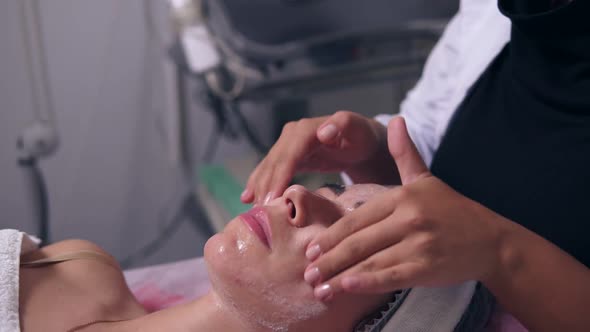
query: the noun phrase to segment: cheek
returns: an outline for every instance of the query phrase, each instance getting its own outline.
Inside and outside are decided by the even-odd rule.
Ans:
[[[278,281],[285,283],[297,283],[304,282],[303,277],[305,269],[309,263],[305,255],[305,251],[307,246],[312,239],[312,232],[301,232],[291,235],[291,237],[282,239],[276,246],[271,254],[269,266],[263,267],[264,270],[271,272],[270,277]]]
[[[234,227],[211,237],[205,245],[204,252],[205,260],[210,268],[209,270],[210,274],[215,275],[221,278],[227,279],[227,282],[231,282],[243,284],[247,280],[252,280],[252,270],[257,271],[265,264],[264,261],[268,260],[268,254],[252,241],[258,240],[251,236],[245,231],[239,228]]]
[[[270,300],[278,301],[279,298],[287,298],[291,301],[309,301],[314,299],[313,294],[313,288],[304,281],[304,273],[307,266],[310,263],[305,256],[305,251],[317,230],[309,231],[302,230],[287,239],[281,239],[281,243],[273,250],[268,263],[264,266],[260,266],[261,275],[259,277],[273,288],[267,290],[274,295]]]
[[[249,255],[248,251],[240,252],[239,238],[227,233],[216,234],[207,241],[204,250],[204,255],[208,270],[208,274],[212,289],[223,301],[231,307],[237,307],[239,312],[251,305],[255,305],[255,301],[258,296],[256,290],[265,284],[260,282],[259,268],[255,265],[256,261],[248,259]]]
[[[210,238],[205,245],[204,252],[205,259],[208,265],[211,278],[220,281],[224,287],[253,287],[278,296],[293,298],[312,297],[312,288],[306,284],[303,278],[304,271],[308,263],[304,253],[307,244],[311,239],[311,231],[306,234],[299,234],[288,239],[283,239],[270,251],[260,243],[254,242],[259,240],[250,232],[239,227],[228,227],[223,233],[219,233]]]
[[[273,259],[276,267],[274,271],[279,271],[283,280],[289,280],[293,283],[307,285],[303,276],[306,268],[311,262],[306,258],[305,253],[309,244],[319,234],[328,228],[316,220],[310,220],[311,225],[303,228],[298,229],[287,239],[282,239],[283,246]]]
[[[284,330],[296,322],[303,321],[316,317],[326,310],[325,306],[313,298],[313,288],[303,281],[303,275],[307,262],[302,245],[309,240],[305,237],[293,238],[281,242],[271,253],[265,252],[257,252],[255,246],[249,247],[246,240],[246,251],[240,252],[239,245],[239,232],[234,231],[216,235],[209,240],[205,246],[205,258],[209,267],[211,283],[216,292],[225,303],[233,307],[247,319],[251,319],[257,324],[269,327],[280,327]]]

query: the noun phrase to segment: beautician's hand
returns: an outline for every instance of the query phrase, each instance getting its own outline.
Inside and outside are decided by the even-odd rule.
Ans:
[[[288,123],[284,128],[280,137],[268,154],[253,171],[248,180],[246,188],[240,199],[245,203],[262,202],[278,197],[284,192],[295,173],[305,171],[316,171],[325,172],[346,171],[355,181],[364,182],[387,182],[387,179],[379,179],[375,176],[381,173],[394,182],[397,174],[390,169],[395,167],[387,149],[387,137],[386,128],[376,121],[352,112],[340,111],[330,116],[306,119]],[[378,172],[380,167],[389,167],[388,172]]]
[[[403,118],[397,118],[390,122],[388,130],[390,151],[396,162],[404,185],[394,188],[370,200],[353,212],[349,213],[317,237],[310,243],[306,255],[313,261],[306,270],[305,279],[315,286],[316,297],[328,301],[335,293],[343,291],[368,293],[375,292],[385,292],[415,286],[443,286],[467,280],[481,280],[490,273],[499,259],[499,226],[501,217],[477,203],[459,194],[429,172],[408,135]]]

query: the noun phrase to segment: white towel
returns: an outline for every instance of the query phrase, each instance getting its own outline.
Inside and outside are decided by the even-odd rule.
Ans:
[[[19,313],[19,272],[20,256],[37,248],[39,240],[24,233],[16,230],[8,229],[0,230],[0,332],[20,332]]]
[[[454,286],[441,288],[425,288],[421,287],[413,288],[397,311],[383,329],[382,332],[398,332],[402,331],[423,332],[446,332],[453,331],[459,322],[463,314],[466,310],[474,294],[476,284],[475,280]]]

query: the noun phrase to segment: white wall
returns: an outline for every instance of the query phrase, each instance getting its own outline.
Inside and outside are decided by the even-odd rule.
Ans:
[[[53,239],[82,238],[95,241],[120,259],[156,235],[166,221],[164,215],[173,213],[181,191],[180,172],[167,159],[168,153],[162,137],[162,115],[166,109],[161,64],[164,50],[148,38],[142,6],[149,1],[103,0],[99,1],[54,0],[41,2],[42,25],[46,44],[52,93],[56,108],[62,145],[56,155],[42,163],[50,190],[52,233]],[[0,172],[0,228],[18,228],[30,232],[36,232],[36,226],[30,222],[23,184],[16,162],[15,140],[20,131],[32,117],[29,83],[25,74],[24,51],[19,23],[18,0],[0,1]],[[203,237],[186,222],[167,248],[148,263],[195,256],[202,252]],[[208,129],[210,119],[204,117],[201,125]],[[162,2],[153,1],[154,7],[163,9]],[[194,148],[198,154],[198,144]]]

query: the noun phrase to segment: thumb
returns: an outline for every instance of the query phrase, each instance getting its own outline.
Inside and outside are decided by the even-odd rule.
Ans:
[[[396,117],[388,123],[388,145],[391,156],[393,157],[397,166],[403,185],[411,183],[423,176],[430,174],[428,168],[422,159],[408,133],[405,121],[403,117]]]

